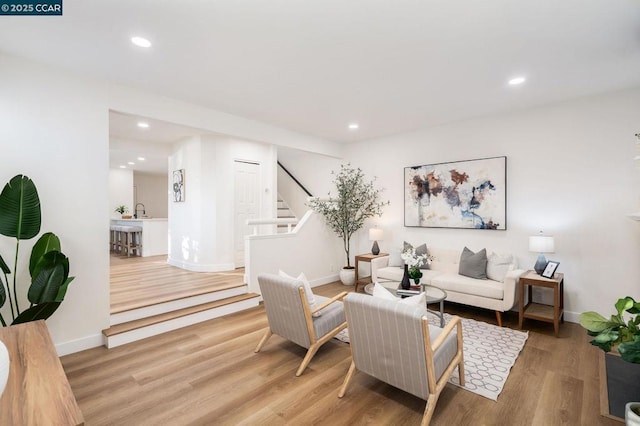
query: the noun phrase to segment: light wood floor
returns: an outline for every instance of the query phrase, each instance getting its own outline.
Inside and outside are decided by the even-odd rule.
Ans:
[[[334,425],[370,424],[418,425],[426,402],[358,372],[344,398],[338,400],[337,393],[349,366],[349,345],[335,340],[323,345],[301,378],[294,375],[306,350],[275,335],[271,338],[259,354],[252,352],[267,325],[264,308],[256,308],[109,350],[103,347],[61,357],[63,366],[88,425],[166,425],[207,424],[306,425],[311,424]],[[579,325],[567,323],[561,326],[560,338],[553,337],[553,325],[528,321],[524,324],[531,332],[497,403],[448,384],[442,393],[432,421],[433,425],[614,425],[621,424],[599,416],[598,351],[588,344],[588,338]],[[447,310],[495,324],[495,315],[491,312],[446,304]],[[313,289],[320,295],[331,296],[345,287],[337,283]],[[517,327],[517,313],[506,313],[504,319],[505,326]]]
[[[126,257],[111,255],[110,260],[110,303],[111,313],[116,313],[168,301],[206,293],[217,290],[222,290],[243,285],[244,268],[228,272],[214,273],[193,272],[167,265],[167,256],[137,257]]]

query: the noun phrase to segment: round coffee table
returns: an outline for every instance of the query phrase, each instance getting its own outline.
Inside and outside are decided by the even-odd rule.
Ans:
[[[447,297],[446,291],[436,286],[421,284],[421,292],[426,293],[426,305],[439,303],[439,312],[433,311],[428,311],[436,315],[440,318],[440,328],[444,327],[444,302]],[[400,283],[392,281],[386,281],[378,283],[382,285],[392,293],[398,297],[402,297],[403,296],[396,293]],[[364,289],[366,293],[372,295],[373,293],[374,283],[368,283]],[[391,283],[395,284],[392,286],[387,286]]]

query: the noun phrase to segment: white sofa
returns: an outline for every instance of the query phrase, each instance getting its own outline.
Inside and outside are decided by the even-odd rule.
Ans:
[[[502,273],[496,273],[495,263],[489,266],[492,270],[494,278],[504,276],[503,282],[492,279],[479,279],[458,275],[461,251],[428,247],[428,252],[433,258],[429,265],[430,269],[422,270],[423,276],[419,282],[436,286],[447,292],[447,301],[488,309],[495,311],[498,325],[502,327],[502,318],[501,313],[509,310],[516,304],[516,287],[519,277],[527,271],[517,268],[515,257],[511,256],[511,264],[500,266]],[[380,282],[383,286],[385,281],[402,281],[404,266],[389,266],[389,256],[371,259],[372,282]],[[504,258],[506,256],[497,256],[492,259]],[[492,260],[491,254],[488,250],[488,257]]]

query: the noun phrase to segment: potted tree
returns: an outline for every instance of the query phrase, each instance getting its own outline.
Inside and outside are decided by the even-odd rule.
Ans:
[[[354,168],[349,164],[342,164],[338,173],[332,172],[335,176],[333,181],[336,187],[337,194],[333,196],[329,193],[329,199],[312,198],[309,202],[308,206],[325,217],[327,225],[342,239],[346,258],[346,265],[340,273],[340,279],[344,285],[353,285],[355,281],[355,271],[350,262],[350,240],[354,233],[363,227],[366,219],[382,215],[382,208],[390,202],[380,200],[382,190],[374,188],[373,181],[366,181],[361,168]]]
[[[628,296],[617,301],[615,307],[617,312],[608,319],[598,313],[591,311],[582,313],[579,318],[580,323],[594,339],[589,343],[602,349],[605,353],[608,388],[608,396],[611,414],[621,416],[623,412],[628,425],[640,426],[640,402],[629,401],[629,399],[638,397],[638,391],[640,387],[640,303]],[[619,356],[608,354],[613,350],[617,350]]]

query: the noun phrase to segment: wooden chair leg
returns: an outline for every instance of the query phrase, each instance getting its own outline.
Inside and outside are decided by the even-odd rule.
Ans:
[[[498,326],[501,327],[502,327],[502,316],[500,311],[495,311],[496,313],[496,317]]]
[[[346,376],[342,386],[339,391],[338,397],[341,398],[343,397],[350,382],[354,374],[355,370],[355,363],[352,359],[352,362]]]
[[[435,410],[435,406],[439,395],[434,394],[430,394],[427,399],[427,403],[426,405],[424,414],[421,422],[421,426],[428,426]]]
[[[255,353],[259,352],[268,339],[272,336],[273,332],[269,329],[267,329],[265,333],[256,347],[254,351]]]
[[[313,343],[309,348],[308,351],[303,360],[302,363],[296,373],[296,377],[300,376],[304,371],[317,351],[321,345],[317,343]]]

